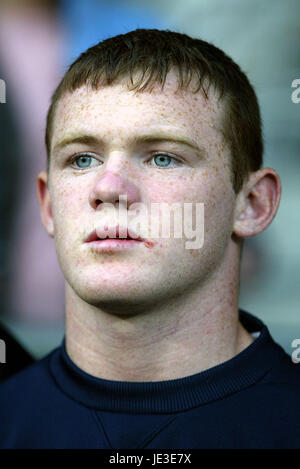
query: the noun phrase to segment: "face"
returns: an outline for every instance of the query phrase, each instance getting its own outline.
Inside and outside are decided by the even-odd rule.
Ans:
[[[48,188],[45,184],[42,209],[43,222],[49,234],[54,237],[59,262],[67,283],[75,294],[88,303],[113,310],[121,305],[129,312],[145,308],[180,294],[189,288],[201,287],[220,266],[231,239],[235,199],[231,179],[229,150],[219,130],[222,108],[213,94],[206,100],[200,95],[185,91],[178,93],[176,77],[169,73],[163,92],[159,86],[150,91],[135,93],[122,83],[92,91],[84,87],[64,96],[58,104],[54,121],[51,145],[51,159]],[[101,248],[101,242],[86,242],[90,234],[100,226],[119,224],[115,217],[121,195],[127,197],[128,227],[138,212],[130,209],[135,204],[146,209],[140,212],[141,227],[148,222],[148,228],[155,218],[148,219],[154,203],[177,204],[183,208],[185,203],[192,203],[193,224],[196,220],[196,204],[204,204],[204,245],[195,249],[187,249],[188,236],[183,228],[183,237],[174,237],[174,226],[171,221],[170,237],[147,237],[147,241],[133,243],[127,248]],[[161,205],[156,205],[159,209],[159,221],[161,225]]]

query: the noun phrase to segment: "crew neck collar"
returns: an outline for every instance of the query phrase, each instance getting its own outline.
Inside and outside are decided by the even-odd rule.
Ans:
[[[283,351],[273,340],[265,324],[254,316],[240,309],[239,313],[240,321],[249,333],[260,331],[260,335],[246,348],[234,357],[218,365],[193,375],[177,379],[149,382],[132,382],[108,380],[94,377],[85,372],[75,365],[66,352],[65,336],[60,347],[53,352],[50,359],[50,368],[52,376],[61,391],[80,404],[98,410],[126,413],[143,414],[156,414],[180,412],[188,410],[237,392],[250,386],[264,377],[276,362],[276,356]]]

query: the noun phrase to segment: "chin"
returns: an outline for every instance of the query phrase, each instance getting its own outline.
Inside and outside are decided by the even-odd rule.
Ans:
[[[104,278],[98,275],[97,277],[93,276],[89,278],[85,276],[84,280],[79,278],[72,278],[70,282],[68,282],[72,289],[72,297],[76,296],[80,298],[86,303],[97,307],[101,309],[121,310],[123,309],[127,310],[135,308],[138,303],[149,303],[149,300],[153,299],[153,292],[147,290],[144,283],[137,279],[128,278],[126,275],[118,275]]]

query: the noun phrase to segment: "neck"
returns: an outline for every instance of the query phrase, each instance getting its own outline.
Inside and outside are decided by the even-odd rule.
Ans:
[[[253,339],[238,321],[238,269],[234,269],[228,264],[219,269],[204,286],[196,287],[182,295],[133,315],[112,314],[88,303],[79,298],[69,285],[66,286],[66,348],[69,356],[77,366],[89,374],[103,379],[123,381],[160,381],[180,378],[198,373],[230,359],[252,343]]]

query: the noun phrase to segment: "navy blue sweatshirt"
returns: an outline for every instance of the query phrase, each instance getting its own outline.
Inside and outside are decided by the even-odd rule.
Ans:
[[[293,362],[280,346],[273,341],[266,326],[258,319],[247,313],[240,311],[240,320],[250,333],[261,331],[259,337],[249,346],[233,358],[221,364],[191,376],[173,380],[156,382],[130,382],[114,381],[96,378],[79,369],[66,354],[65,338],[61,346],[40,360],[0,384],[0,448],[126,449],[139,448],[164,449],[227,448],[300,448],[300,365]]]

